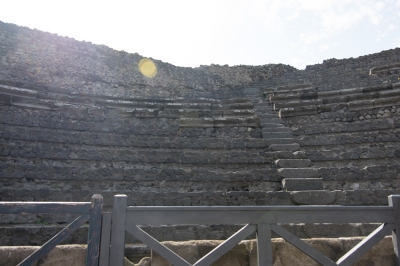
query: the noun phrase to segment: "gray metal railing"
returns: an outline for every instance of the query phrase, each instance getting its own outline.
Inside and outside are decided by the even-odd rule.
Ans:
[[[64,213],[76,214],[82,214],[38,249],[17,265],[30,266],[40,259],[53,249],[58,244],[67,238],[72,233],[86,222],[89,221],[88,244],[86,256],[86,266],[93,266],[98,265],[99,257],[100,237],[101,223],[102,219],[101,218],[103,199],[102,195],[94,194],[90,202],[0,202],[0,214],[28,214],[26,213],[37,214],[49,213],[53,214],[57,213],[66,214]]]
[[[123,265],[125,242],[125,231],[131,234],[176,266],[189,266],[189,263],[142,230],[138,225],[167,225],[190,224],[246,224],[245,226],[193,265],[198,266],[210,265],[241,241],[256,231],[258,248],[258,265],[267,266],[273,265],[272,255],[271,232],[274,232],[316,261],[324,265],[351,265],[387,235],[392,234],[395,254],[396,265],[399,265],[399,250],[398,246],[400,227],[400,195],[389,196],[389,206],[249,206],[229,206],[225,207],[219,206],[208,207],[204,206],[192,207],[145,207],[127,206],[127,195],[115,195],[114,200],[114,205],[112,213],[103,213],[102,243],[100,255],[100,265]],[[336,262],[334,262],[279,225],[282,223],[383,223],[378,228]]]

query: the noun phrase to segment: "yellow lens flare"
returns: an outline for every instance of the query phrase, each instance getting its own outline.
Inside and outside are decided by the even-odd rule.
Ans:
[[[141,59],[138,65],[140,72],[145,76],[149,78],[152,78],[156,76],[157,72],[157,68],[153,61],[152,60],[147,58],[142,58],[144,59]]]

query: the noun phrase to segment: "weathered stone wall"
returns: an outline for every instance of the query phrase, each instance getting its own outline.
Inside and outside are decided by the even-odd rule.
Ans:
[[[232,67],[215,65],[192,68],[178,67],[154,59],[153,61],[157,67],[157,75],[153,78],[148,78],[141,74],[138,68],[138,63],[143,57],[138,54],[131,54],[121,51],[117,51],[102,45],[96,45],[86,42],[80,42],[73,39],[0,22],[0,83],[17,82],[18,87],[24,87],[34,84],[50,90],[68,91],[74,94],[99,94],[117,97],[158,96],[187,96],[196,97],[200,95],[232,97],[241,93],[239,89],[250,84],[264,82],[271,77],[295,70],[293,67],[280,64],[273,64],[255,67],[249,66],[236,66]]]
[[[398,82],[399,74],[399,69],[383,68],[384,71],[374,75],[370,75],[370,68],[395,64],[400,62],[400,48],[396,48],[378,53],[362,56],[356,58],[342,59],[334,59],[324,60],[322,64],[308,65],[305,70],[298,70],[268,80],[266,83],[266,88],[282,87],[290,85],[305,84],[310,84],[313,88],[317,88],[318,91],[326,91],[344,89],[358,87],[363,87]]]
[[[197,68],[184,68],[153,60],[159,70],[154,78],[146,78],[137,70],[141,55],[115,51],[109,48],[0,22],[0,200],[61,201],[88,201],[94,193],[103,194],[106,205],[111,205],[113,194],[128,194],[129,205],[292,205],[291,193],[282,189],[282,176],[278,174],[276,163],[278,150],[270,148],[277,143],[283,147],[289,141],[262,138],[269,121],[262,125],[254,110],[265,111],[263,99],[243,99],[242,89],[246,87],[262,87],[270,94],[271,88],[295,84],[310,83],[305,92],[292,96],[300,98],[297,102],[281,101],[279,109],[291,108],[282,113],[282,119],[296,138],[303,151],[283,151],[284,155],[308,157],[323,179],[324,188],[330,191],[333,204],[344,205],[387,205],[388,194],[400,193],[399,146],[399,105],[395,82],[398,77],[397,70],[390,67],[375,68],[377,74],[369,75],[370,68],[385,65],[396,65],[399,59],[400,48],[354,59],[330,60],[300,71],[286,65],[244,66],[204,66]],[[42,225],[67,223],[75,217],[68,215],[0,216],[0,223],[8,225],[1,229],[0,243],[6,245],[43,243],[45,238],[35,239],[34,233],[42,231]],[[225,238],[235,229],[218,226],[206,228],[183,227],[162,232],[155,228],[147,228],[160,238],[173,240]],[[337,90],[367,85],[387,84],[373,89],[356,89],[352,96],[342,97],[345,92]],[[324,101],[316,97],[317,93],[330,90],[340,95]],[[364,224],[345,233],[351,235],[365,235]],[[307,237],[321,235],[291,226],[292,230]],[[262,118],[272,121],[281,120],[271,112]],[[373,90],[390,90],[390,94],[381,94]],[[366,102],[354,103],[361,94]],[[85,242],[83,238],[75,237],[71,242]],[[35,227],[25,227],[21,224],[35,224]],[[270,131],[269,136],[280,134]]]
[[[283,90],[270,91],[269,100],[281,117],[286,125],[290,127],[308,158],[313,162],[312,167],[318,170],[324,182],[324,189],[332,191],[344,191],[345,193],[364,194],[365,196],[359,204],[365,205],[376,204],[385,204],[387,195],[399,192],[400,186],[400,136],[399,132],[400,124],[400,89],[400,82],[377,86],[350,88],[339,90],[320,92],[307,86],[303,88],[295,87],[287,87]],[[341,200],[336,200],[337,205]]]
[[[281,239],[274,239],[272,242],[273,266],[302,266],[321,265],[316,262],[290,244]],[[58,246],[42,259],[37,265],[56,266],[61,265],[68,266],[85,265],[85,257],[86,245],[67,245],[63,246]],[[245,265],[254,266],[258,265],[257,260],[257,244],[255,240],[246,240],[241,242],[215,262],[213,265],[218,266],[243,266]],[[334,239],[324,238],[322,239],[307,239],[305,242],[332,260],[336,261],[358,243],[363,238],[344,238]],[[164,242],[165,245],[190,263],[194,263],[213,249],[219,245],[223,241],[188,241],[184,242]],[[357,261],[354,265],[357,266],[365,265],[376,266],[390,266],[395,265],[394,260],[394,255],[392,242],[390,237],[386,237]],[[12,266],[16,265],[39,247],[27,246],[25,247],[0,247],[0,261],[2,266]],[[168,266],[173,265],[154,252],[139,261],[136,265],[125,258],[124,265],[135,266]],[[125,255],[131,259],[128,248],[126,246]],[[132,259],[136,259],[133,255]]]

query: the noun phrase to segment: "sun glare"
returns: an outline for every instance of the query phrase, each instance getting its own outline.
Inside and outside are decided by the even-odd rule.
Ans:
[[[138,65],[140,72],[145,76],[149,78],[152,78],[156,76],[157,72],[157,68],[153,61],[152,60],[147,58],[142,58],[144,59],[141,59]]]

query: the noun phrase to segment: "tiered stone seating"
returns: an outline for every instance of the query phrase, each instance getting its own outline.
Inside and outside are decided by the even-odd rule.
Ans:
[[[256,105],[255,113],[260,117],[262,129],[263,138],[267,139],[271,144],[269,147],[270,151],[276,152],[276,159],[274,163],[277,169],[278,175],[282,178],[282,182],[281,186],[284,191],[297,191],[291,193],[291,197],[292,201],[298,204],[331,204],[334,200],[333,196],[323,190],[323,184],[318,171],[310,167],[311,161],[307,159],[304,151],[300,151],[300,146],[294,137],[290,128],[284,125],[282,120],[263,99],[258,96],[262,93],[257,89],[244,89],[244,95],[252,100]],[[293,90],[301,90],[305,86],[296,86]],[[281,90],[285,92],[291,92],[290,88],[285,88]],[[319,197],[315,197],[317,192]]]
[[[106,206],[111,206],[113,194],[128,194],[131,205],[247,205],[292,204],[286,192],[281,191],[281,179],[275,168],[275,152],[269,149],[270,143],[261,137],[260,122],[254,112],[253,103],[246,99],[221,100],[201,98],[194,99],[174,98],[115,98],[99,95],[76,95],[70,92],[32,86],[27,88],[5,85],[0,85],[0,140],[1,144],[0,169],[0,201],[88,201],[94,193],[103,194]],[[36,231],[44,224],[58,224],[70,221],[74,217],[62,215],[44,216],[29,215],[20,217],[1,217],[1,224],[15,224],[9,228],[2,228],[4,234],[11,237],[0,240],[2,245],[21,244],[21,237],[15,237],[15,226],[26,235],[32,236],[26,243],[40,243],[31,231]],[[210,229],[202,230],[201,237],[207,237]],[[20,225],[38,223],[34,228]]]
[[[311,167],[318,170],[324,182],[324,188],[331,191],[344,191],[348,194],[362,194],[366,195],[360,204],[385,204],[388,195],[400,192],[399,180],[400,166],[398,159],[400,155],[400,139],[398,134],[400,125],[400,83],[394,83],[370,87],[354,88],[332,91],[303,90],[292,92],[282,92],[269,89],[269,100],[284,121],[292,130],[308,159],[312,161]],[[337,198],[335,204],[350,204]]]

